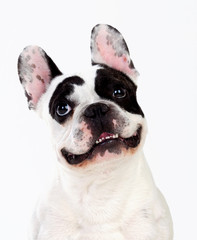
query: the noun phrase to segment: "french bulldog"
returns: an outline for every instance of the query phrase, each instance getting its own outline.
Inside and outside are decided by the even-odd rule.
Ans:
[[[91,33],[91,63],[88,69],[73,75],[63,74],[48,55],[39,46],[27,46],[18,58],[18,70],[20,81],[24,89],[30,109],[34,109],[46,122],[51,132],[53,146],[57,155],[57,164],[58,171],[51,187],[45,191],[38,203],[33,215],[29,240],[173,240],[173,235],[171,215],[165,200],[155,184],[143,153],[143,147],[147,131],[147,126],[144,114],[137,101],[136,94],[138,73],[130,57],[129,50],[124,39],[118,30],[109,25],[99,24],[94,27]]]

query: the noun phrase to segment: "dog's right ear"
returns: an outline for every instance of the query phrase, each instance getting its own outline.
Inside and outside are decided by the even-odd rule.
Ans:
[[[133,82],[137,85],[137,78],[139,74],[135,68],[130,56],[129,50],[125,41],[122,35],[118,30],[113,27],[109,25],[103,24],[97,24],[93,29],[91,35],[91,45],[92,63],[93,65],[98,64],[103,64],[107,66],[115,69],[122,72],[131,78]]]
[[[39,100],[43,93],[45,93],[52,79],[62,74],[50,57],[39,47],[37,46],[27,46],[20,55],[18,61],[18,72],[21,84],[23,85],[30,109],[36,109],[36,106]]]

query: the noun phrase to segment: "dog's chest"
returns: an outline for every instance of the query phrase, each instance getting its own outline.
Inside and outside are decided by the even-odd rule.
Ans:
[[[131,234],[126,230],[133,226],[127,223],[129,222],[122,222],[120,218],[116,218],[110,221],[103,221],[103,223],[99,222],[100,223],[94,223],[91,218],[87,219],[82,218],[78,217],[76,220],[74,216],[68,216],[68,215],[64,217],[53,213],[41,224],[39,232],[39,239],[46,240],[52,240],[56,239],[61,240],[99,240],[97,239],[107,240],[111,239],[116,240],[130,240]],[[131,224],[133,220],[129,220]]]
[[[72,215],[63,216],[60,214],[56,214],[52,213],[46,220],[41,227],[42,230],[41,231],[38,239],[47,240],[52,240],[56,239],[61,240],[99,240],[97,239],[107,240],[111,239],[116,240],[122,240],[139,239],[138,236],[145,237],[143,230],[144,228],[144,231],[147,227],[153,230],[153,232],[156,227],[155,223],[153,227],[153,225],[149,220],[142,216],[142,212],[133,214],[133,217],[131,213],[129,217],[120,216],[110,220],[97,223],[93,221],[92,217],[90,214],[89,219],[81,217],[76,218]],[[151,239],[155,239],[154,233],[151,238]],[[101,218],[102,214],[98,217]],[[105,213],[103,213],[105,219]]]
[[[123,198],[122,196],[126,195],[127,187],[123,184],[122,190],[118,187],[113,189],[106,187],[95,185],[90,185],[86,190],[86,192],[82,191],[79,195],[79,189],[73,189],[72,196],[65,200],[65,193],[61,193],[53,192],[52,201],[48,202],[47,210],[44,214],[45,216],[40,229],[39,238],[37,239],[48,240],[52,240],[56,239],[61,240],[99,240],[97,239],[107,240],[111,239],[116,240],[129,240],[133,238],[135,239],[136,234],[136,230],[139,226],[144,229],[152,224],[150,221],[151,217],[147,218],[147,212],[145,215],[145,209],[140,210],[138,205],[134,200],[127,197]],[[137,229],[138,235],[142,234]]]

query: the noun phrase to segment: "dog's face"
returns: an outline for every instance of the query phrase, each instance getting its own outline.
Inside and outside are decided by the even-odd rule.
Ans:
[[[53,140],[58,156],[59,161],[63,164],[71,167],[85,167],[105,161],[119,161],[124,157],[134,155],[140,148],[145,138],[146,126],[143,112],[137,102],[136,95],[137,88],[136,83],[137,72],[130,58],[127,46],[121,34],[115,29],[107,25],[96,25],[92,31],[91,40],[92,65],[90,69],[86,70],[82,73],[72,76],[63,75],[51,59],[41,48],[34,46],[30,46],[24,49],[19,58],[18,67],[20,80],[24,88],[29,103],[29,107],[35,109],[48,122],[52,132]]]

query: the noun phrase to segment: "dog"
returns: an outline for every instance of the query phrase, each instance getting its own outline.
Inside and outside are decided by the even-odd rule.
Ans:
[[[137,101],[136,93],[138,73],[130,57],[129,50],[125,41],[120,32],[111,26],[103,24],[97,24],[91,32],[91,63],[89,68],[78,74],[72,75],[63,74],[49,56],[38,46],[27,46],[20,55],[18,61],[18,70],[20,81],[24,89],[30,109],[34,109],[47,123],[51,132],[53,146],[57,155],[57,175],[52,185],[38,202],[32,220],[30,235],[29,239],[34,240],[162,240],[173,240],[172,218],[165,200],[155,184],[143,153],[143,147],[147,131],[147,126],[144,114]]]

